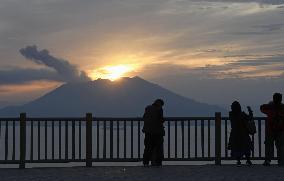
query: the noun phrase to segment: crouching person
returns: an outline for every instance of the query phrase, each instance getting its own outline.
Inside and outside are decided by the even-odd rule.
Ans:
[[[163,138],[165,134],[163,123],[164,123],[163,114],[163,110],[162,108],[165,102],[161,99],[157,99],[153,104],[148,106],[145,108],[145,112],[143,116],[144,125],[143,130],[144,135],[145,133],[144,145],[143,164],[144,166],[148,166],[150,161],[152,166],[160,166],[162,165],[162,161],[164,157],[163,148],[163,142],[164,142]]]

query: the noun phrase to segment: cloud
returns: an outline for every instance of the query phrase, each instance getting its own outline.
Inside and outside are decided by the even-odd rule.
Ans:
[[[279,31],[280,30],[284,27],[284,24],[282,23],[277,23],[279,24],[274,24],[260,25],[254,27],[259,28],[263,29],[262,30],[262,31],[267,32]]]
[[[1,77],[0,81],[0,85],[19,84],[27,83],[28,82],[42,80],[47,80],[64,82],[64,80],[59,74],[52,70],[44,69],[31,69],[15,68],[11,68],[13,69],[0,70],[0,77]]]
[[[277,5],[284,4],[284,0],[190,0],[192,1],[196,1],[201,2],[199,1],[208,2],[227,2],[242,3],[247,3],[252,2],[264,4],[268,4]]]
[[[277,77],[269,77],[265,76],[259,77],[254,77],[250,78],[245,76],[241,77],[228,77],[216,79],[213,74],[217,72],[222,71],[225,67],[215,66],[210,66],[203,68],[190,68],[186,69],[183,65],[164,65],[150,65],[142,72],[143,74],[141,77],[156,83],[177,93],[194,99],[203,102],[216,105],[224,106],[225,108],[229,108],[229,105],[235,100],[239,100],[243,106],[251,105],[254,109],[256,115],[262,115],[259,111],[259,105],[270,101],[274,92],[279,92],[283,93],[284,75],[281,75]],[[149,74],[156,71],[156,75]]]
[[[283,77],[284,73],[284,55],[282,54],[274,55],[250,55],[252,56],[246,55],[235,56],[231,57],[235,60],[231,60],[221,65],[214,65],[206,66],[198,68],[194,68],[191,70],[195,72],[202,71],[203,73],[203,77],[210,77],[219,79],[230,78],[234,78],[242,80],[248,78],[276,78]]]
[[[256,25],[252,26],[253,30],[242,31],[238,32],[234,32],[231,34],[238,35],[266,35],[270,34],[275,35],[277,33],[281,33],[282,28],[283,30],[284,24],[282,23],[278,23],[274,24],[270,24],[260,25]]]
[[[274,64],[282,64],[283,67],[284,65],[284,55],[276,55],[272,56],[269,56],[260,58],[256,58],[248,59],[239,60],[236,62],[230,63],[226,65],[230,66],[263,66],[268,65],[270,66]]]
[[[208,65],[193,67],[195,66],[187,66],[168,62],[167,64],[152,64],[146,65],[138,72],[139,76],[145,77],[147,79],[158,79],[164,77],[178,75],[189,75],[189,79],[193,81],[198,81],[201,79],[209,79],[213,80],[224,79],[238,79],[241,81],[246,79],[255,78],[269,78],[273,79],[281,77],[284,78],[284,54],[270,55],[243,55],[242,54],[228,57],[234,59],[219,65],[215,64],[212,65],[208,64]]]
[[[39,51],[35,45],[33,46],[28,46],[19,50],[22,55],[27,59],[32,61],[37,64],[44,65],[55,70],[62,78],[64,81],[69,82],[87,81],[91,80],[84,71],[80,71],[76,66],[71,64],[67,61],[62,59],[57,58],[49,54],[48,50],[43,50]]]

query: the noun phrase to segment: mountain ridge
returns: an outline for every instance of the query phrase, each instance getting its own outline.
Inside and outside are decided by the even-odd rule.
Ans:
[[[5,107],[7,108],[0,109],[0,116],[15,117],[21,112],[26,112],[28,116],[45,117],[67,117],[82,116],[87,112],[93,113],[94,117],[142,117],[144,110],[144,108],[158,98],[162,98],[165,102],[164,111],[165,116],[172,116],[176,117],[181,116],[210,116],[214,115],[214,112],[225,112],[226,110],[220,107],[198,102],[192,99],[179,95],[156,84],[147,81],[137,76],[132,78],[125,77],[116,81],[112,81],[105,79],[99,79],[94,81],[70,83],[66,83],[50,92],[35,100],[21,106]]]

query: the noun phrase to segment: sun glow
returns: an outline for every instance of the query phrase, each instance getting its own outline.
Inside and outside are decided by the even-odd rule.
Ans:
[[[91,77],[95,79],[97,78],[108,79],[112,81],[114,81],[124,76],[130,76],[127,74],[133,71],[134,71],[135,67],[134,65],[118,65],[114,66],[108,66],[101,68],[97,70],[95,70],[91,73]]]

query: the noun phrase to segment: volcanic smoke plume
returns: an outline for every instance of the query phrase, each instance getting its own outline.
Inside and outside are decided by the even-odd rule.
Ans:
[[[32,46],[28,46],[19,50],[22,55],[27,59],[32,61],[37,64],[44,65],[53,69],[60,75],[65,82],[74,82],[89,81],[91,80],[84,71],[80,71],[76,65],[71,64],[67,61],[59,58],[53,57],[55,56],[50,55],[48,50],[41,50],[41,51],[36,48],[38,47],[34,45]]]

